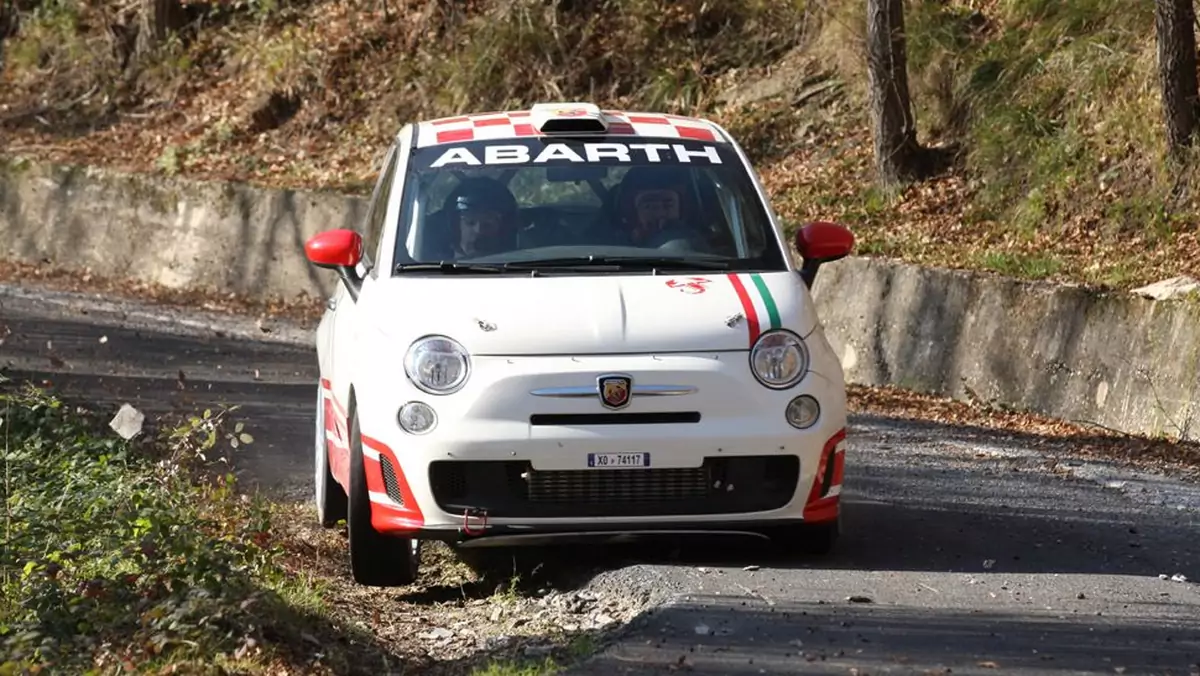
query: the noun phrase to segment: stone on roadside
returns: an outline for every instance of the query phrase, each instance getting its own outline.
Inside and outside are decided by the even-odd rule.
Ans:
[[[1182,275],[1150,284],[1133,290],[1132,293],[1156,300],[1168,300],[1184,296],[1196,291],[1200,291],[1200,281],[1190,276]]]

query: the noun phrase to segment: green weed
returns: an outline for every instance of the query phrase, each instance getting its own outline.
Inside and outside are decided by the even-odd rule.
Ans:
[[[99,417],[31,387],[0,395],[0,435],[3,441],[4,541],[0,551],[0,674],[42,670],[52,673],[81,673],[94,668],[134,667],[229,660],[257,663],[281,654],[270,640],[298,645],[304,615],[317,605],[310,588],[285,574],[274,562],[279,550],[272,537],[270,504],[236,493],[233,476],[198,474],[221,454],[254,441],[240,426],[226,428],[226,411],[204,413],[153,433],[145,432],[129,441],[117,436]],[[304,603],[293,607],[286,599]]]

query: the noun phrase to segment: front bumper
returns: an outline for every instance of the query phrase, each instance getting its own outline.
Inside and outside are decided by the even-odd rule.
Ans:
[[[845,403],[843,382],[811,371],[798,386],[782,392],[765,389],[748,375],[745,352],[647,356],[477,358],[469,386],[448,397],[425,396],[406,382],[377,390],[360,389],[357,393],[374,527],[384,533],[450,540],[506,535],[654,529],[736,530],[764,524],[828,522],[837,518],[845,444]],[[596,375],[611,372],[630,374],[636,384],[688,390],[672,396],[636,396],[623,411],[606,411],[597,397],[539,396],[533,392],[564,392],[595,382]],[[437,409],[438,426],[425,435],[408,435],[395,421],[400,404],[418,398]],[[802,393],[816,397],[821,405],[821,418],[807,430],[794,429],[783,417],[787,402]],[[649,467],[610,469],[588,468],[588,453],[649,453]]]

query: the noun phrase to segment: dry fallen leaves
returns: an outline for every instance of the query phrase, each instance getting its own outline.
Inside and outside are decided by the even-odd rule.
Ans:
[[[1160,439],[1121,433],[1105,428],[1077,423],[1029,412],[1007,410],[981,403],[973,403],[886,386],[869,387],[849,384],[847,391],[849,408],[852,412],[886,417],[926,421],[957,426],[972,426],[1018,436],[1023,442],[1048,452],[1087,458],[1116,460],[1133,466],[1200,477],[1200,442],[1188,440]]]
[[[323,0],[282,12],[263,28],[251,20],[200,31],[186,50],[192,68],[176,72],[163,67],[164,89],[150,89],[152,99],[120,98],[114,122],[77,131],[64,112],[44,124],[27,116],[4,125],[2,147],[48,160],[90,164],[143,172],[169,171],[196,178],[241,180],[265,186],[361,190],[375,175],[374,158],[399,124],[397,96],[422,96],[430,85],[415,79],[398,88],[395,66],[435,30],[424,3],[400,2],[387,11],[333,0]],[[782,105],[779,114],[796,118],[781,126],[776,144],[790,149],[784,157],[763,163],[760,173],[777,201],[780,213],[792,220],[841,219],[853,224],[864,251],[937,266],[998,269],[1008,274],[1029,274],[1129,287],[1181,274],[1200,276],[1200,249],[1194,210],[1174,234],[1148,243],[1124,236],[1118,216],[1106,215],[1118,195],[1110,184],[1090,198],[1060,199],[1048,205],[1044,221],[1054,226],[1019,235],[1010,223],[968,219],[977,196],[976,178],[960,168],[910,188],[892,202],[870,196],[872,152],[864,104],[852,86],[844,92],[798,112]],[[77,95],[66,88],[48,95],[43,78],[7,69],[8,86],[0,88],[0,111],[34,111]],[[298,109],[279,127],[258,131],[245,102],[262,99],[276,91],[298,95]],[[1097,171],[1117,162],[1128,166],[1133,177],[1152,159],[1152,153],[1120,150],[1100,163]],[[774,67],[737,73],[743,87],[772,76]],[[1082,190],[1098,181],[1083,175],[1063,182]],[[717,73],[708,84],[717,92],[729,74]],[[488,3],[468,3],[463,12],[485,12]],[[815,72],[828,66],[815,56],[805,55]],[[91,35],[94,45],[108,45],[104,36]],[[585,96],[587,92],[567,92],[563,96]]]

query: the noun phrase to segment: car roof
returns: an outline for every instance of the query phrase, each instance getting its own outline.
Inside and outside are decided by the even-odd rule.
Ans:
[[[416,146],[420,148],[458,142],[523,138],[542,135],[532,124],[531,110],[511,110],[460,115],[417,122]],[[601,110],[601,114],[608,128],[603,136],[621,136],[689,139],[714,142],[728,142],[725,133],[715,124],[702,118],[652,112]]]

